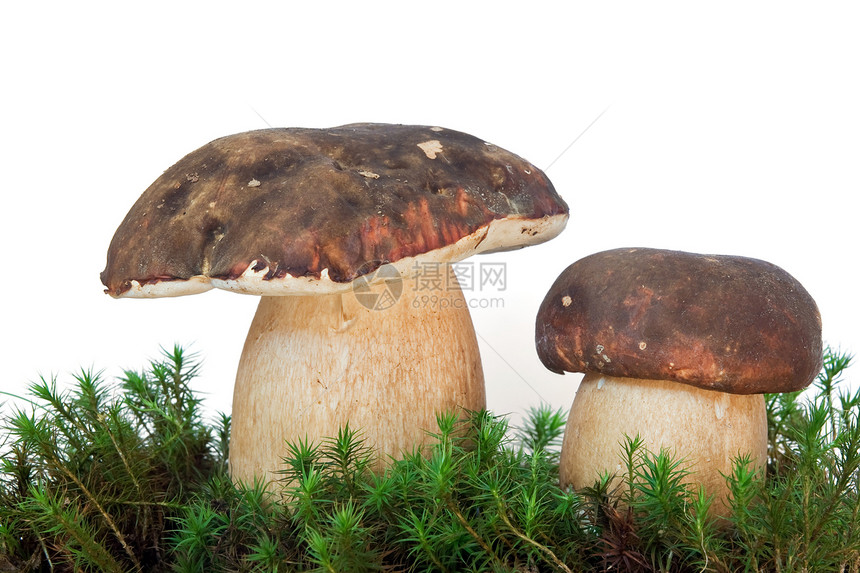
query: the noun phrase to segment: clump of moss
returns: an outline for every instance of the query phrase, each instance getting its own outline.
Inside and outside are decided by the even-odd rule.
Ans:
[[[558,450],[565,421],[563,412],[544,406],[531,410],[522,428],[511,429],[506,419],[484,412],[440,414],[432,446],[404,454],[381,473],[372,473],[372,456],[358,430],[347,427],[320,443],[290,443],[278,487],[232,483],[227,474],[229,417],[207,420],[189,385],[200,364],[177,346],[140,372],[128,371],[112,383],[87,370],[76,375],[68,391],[59,392],[54,378],[31,385],[27,406],[5,412],[0,473],[0,570],[47,571],[694,571],[860,571],[860,423],[860,392],[844,392],[842,377],[851,360],[847,354],[829,351],[813,392],[767,396],[770,446],[767,472],[756,472],[747,459],[736,460],[732,475],[726,477],[732,492],[730,518],[719,522],[708,516],[711,500],[683,479],[690,470],[666,452],[647,452],[635,435],[618,445],[623,467],[620,481],[607,475],[580,492],[558,487]]]

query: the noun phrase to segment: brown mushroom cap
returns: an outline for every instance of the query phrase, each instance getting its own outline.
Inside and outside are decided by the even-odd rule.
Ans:
[[[344,291],[351,281],[389,261],[403,273],[420,260],[455,261],[479,252],[511,249],[548,240],[563,230],[569,209],[542,171],[518,156],[466,134],[437,127],[372,124],[355,124],[329,129],[265,129],[220,138],[187,155],[156,180],[131,208],[111,242],[102,281],[111,296],[167,296],[196,293],[217,287],[255,294],[294,294]]]
[[[555,372],[594,372],[612,376],[674,381],[704,388],[739,394],[794,391],[806,387],[816,376],[822,364],[821,318],[814,300],[797,280],[777,266],[764,261],[736,256],[704,255],[657,249],[616,249],[587,256],[568,267],[553,284],[539,310],[536,327],[536,347],[543,365]]]

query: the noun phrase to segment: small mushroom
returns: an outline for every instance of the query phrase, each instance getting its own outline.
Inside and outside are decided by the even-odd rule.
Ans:
[[[120,298],[173,296],[198,293],[214,288],[262,296],[240,359],[234,392],[230,466],[234,479],[273,478],[287,452],[285,442],[334,436],[343,424],[360,430],[382,458],[422,444],[439,411],[484,408],[485,394],[479,351],[467,304],[456,280],[446,280],[447,265],[480,252],[515,249],[549,240],[565,227],[569,211],[544,174],[522,158],[463,133],[436,127],[371,124],[356,124],[328,129],[267,129],[220,138],[187,155],[155,181],[135,203],[113,237],[102,278],[108,294]]]
[[[716,498],[712,511],[717,515],[725,515],[728,491],[724,476],[731,473],[734,458],[748,454],[759,468],[767,462],[767,426],[764,394],[801,390],[814,379],[822,364],[821,320],[815,302],[797,280],[773,264],[750,258],[634,248],[605,251],[583,258],[566,268],[551,287],[539,310],[536,323],[536,348],[541,361],[551,372],[585,372],[570,412],[562,449],[560,475],[562,483],[578,488],[592,484],[601,472],[616,473],[620,468],[620,444],[625,436],[640,436],[653,453],[667,447],[677,458],[684,458],[696,481]]]

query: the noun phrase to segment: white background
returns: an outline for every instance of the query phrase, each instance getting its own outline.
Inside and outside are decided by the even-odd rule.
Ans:
[[[103,369],[108,377],[141,366],[163,346],[188,345],[205,360],[197,388],[207,393],[210,410],[229,411],[235,369],[256,299],[220,291],[176,299],[114,300],[103,294],[99,276],[112,233],[136,198],[162,171],[190,151],[221,135],[271,126],[326,127],[361,121],[439,125],[468,132],[515,152],[543,168],[572,208],[568,229],[553,242],[514,253],[485,255],[508,265],[504,308],[472,312],[484,359],[490,409],[516,414],[544,400],[566,408],[571,403],[579,376],[557,376],[543,370],[533,347],[533,321],[544,293],[564,267],[587,254],[620,246],[644,246],[756,257],[773,262],[797,277],[819,303],[828,344],[860,352],[860,314],[857,301],[858,194],[860,177],[860,17],[850,3],[736,2],[467,3],[467,2],[380,3],[182,3],[7,3],[0,9],[2,224],[0,228],[2,390],[21,393],[29,381],[54,374],[64,383],[79,367]]]

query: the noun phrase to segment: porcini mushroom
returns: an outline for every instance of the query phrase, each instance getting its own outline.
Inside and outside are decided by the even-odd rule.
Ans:
[[[563,230],[569,211],[544,174],[524,159],[470,135],[438,127],[357,124],[328,129],[266,129],[220,138],[187,155],[156,180],[135,203],[112,239],[102,280],[113,297],[155,297],[193,294],[216,288],[262,296],[239,362],[233,404],[230,467],[234,479],[273,478],[287,452],[286,441],[334,436],[347,423],[384,457],[423,443],[439,411],[484,408],[485,394],[478,347],[467,304],[456,281],[416,279],[429,265],[444,265],[481,252],[513,249],[546,241]]]
[[[801,390],[814,379],[822,364],[821,320],[815,302],[799,282],[782,269],[764,261],[736,256],[704,255],[656,249],[632,248],[606,251],[582,258],[564,270],[549,290],[539,310],[536,323],[536,348],[542,363],[553,372],[585,372],[571,409],[562,446],[560,473],[562,483],[578,488],[592,484],[601,472],[616,473],[620,465],[620,442],[638,434],[652,453],[667,448],[693,472],[692,478],[715,497],[714,514],[725,514],[727,487],[723,475],[730,475],[734,458],[748,454],[758,467],[767,463],[767,427],[764,394]]]

